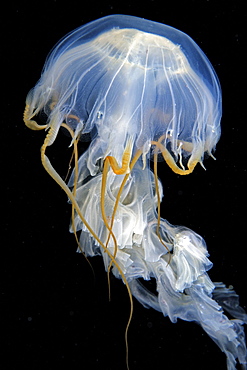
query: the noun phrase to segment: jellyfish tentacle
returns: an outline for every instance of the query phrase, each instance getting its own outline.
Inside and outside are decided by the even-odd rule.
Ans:
[[[106,188],[107,176],[108,171],[110,166],[115,174],[119,175],[120,174],[126,174],[127,176],[123,184],[127,181],[128,175],[130,172],[130,162],[132,153],[133,143],[133,139],[134,138],[130,137],[127,142],[126,147],[123,154],[122,161],[122,167],[119,166],[114,156],[108,156],[105,158],[103,172],[102,176],[101,197],[101,207],[102,217],[105,225],[109,231],[109,234],[107,239],[106,246],[107,248],[109,241],[111,235],[114,242],[114,252],[113,256],[116,257],[117,249],[117,243],[116,238],[112,230],[115,215],[124,185],[119,189],[116,199],[113,212],[111,218],[111,222],[110,226],[105,213],[105,204],[104,206]]]
[[[114,173],[118,175],[129,173],[130,171],[129,165],[131,160],[133,145],[133,138],[131,137],[129,137],[123,154],[122,161],[122,166],[120,167],[117,162],[116,158],[112,156],[107,156],[105,159],[105,161],[109,161],[111,167]]]
[[[118,193],[117,193],[114,207],[113,212],[110,219],[111,223],[110,224],[110,228],[112,229],[114,221],[114,220],[120,199],[124,187],[129,176],[129,175],[134,167],[134,166],[139,158],[143,153],[141,149],[137,150],[132,160],[129,165],[130,171],[129,173],[126,173],[119,188]],[[108,238],[106,243],[106,247],[108,245],[110,237],[110,233],[108,236]]]
[[[130,306],[130,312],[125,331],[126,358],[127,369],[129,369],[128,362],[128,332],[130,324],[132,319],[133,313],[133,299],[131,291],[127,280],[120,266],[114,257],[99,238],[95,233],[82,214],[79,206],[76,199],[71,191],[52,165],[49,159],[45,153],[46,149],[54,140],[54,130],[52,125],[47,134],[43,144],[41,148],[41,161],[43,166],[48,173],[58,184],[64,191],[74,206],[75,210],[83,223],[88,230],[94,238],[108,255],[111,261],[120,273],[122,279],[126,286],[127,291],[129,296]]]
[[[113,257],[109,250],[107,249],[103,243],[95,233],[82,214],[80,210],[80,208],[75,197],[67,185],[54,168],[45,153],[46,149],[53,137],[54,133],[51,126],[49,131],[46,136],[45,140],[41,148],[41,161],[43,166],[48,173],[54,180],[62,188],[69,198],[72,203],[82,222],[103,249],[109,256],[113,261],[114,264],[119,271],[121,275],[126,282],[127,284],[127,282],[124,276],[120,267],[117,262]]]
[[[76,186],[78,179],[78,147],[77,149],[78,138],[76,139],[74,139],[74,135],[75,136],[73,131],[67,124],[63,123],[60,125],[67,129],[71,136],[74,141],[73,142],[73,152],[72,157],[70,163],[72,160],[74,155],[74,161],[75,165],[74,172],[74,186],[72,192],[73,195],[76,199],[76,190],[77,190]],[[74,218],[75,220],[75,207],[73,202],[72,205],[71,221],[73,232],[78,246],[81,251],[82,252],[78,238],[76,232]],[[67,179],[67,174],[66,177]]]
[[[196,154],[192,155],[189,160],[187,165],[188,169],[179,168],[174,159],[168,150],[161,142],[166,136],[167,135],[162,135],[159,139],[158,141],[151,141],[151,145],[156,145],[159,149],[164,159],[169,167],[177,174],[182,175],[186,175],[192,173],[197,163],[200,162],[201,158],[200,153],[202,152],[198,150]]]
[[[158,157],[158,150],[157,145],[154,152],[154,172],[155,186],[157,197],[157,224],[156,233],[161,243],[167,250],[169,254],[169,258],[168,263],[169,264],[171,260],[171,254],[170,250],[164,242],[160,234],[160,223],[161,219],[160,212],[160,206],[161,202],[159,189],[158,182],[158,171],[157,167]]]
[[[73,114],[69,114],[65,117],[72,119],[74,119],[79,122],[80,122],[80,118],[77,116]]]
[[[75,136],[73,131],[67,124],[63,123],[62,123],[61,127],[62,126],[68,130],[73,140],[73,151],[72,156],[70,161],[70,165],[74,156],[74,161],[75,165],[74,170],[74,184],[73,188],[72,193],[76,199],[76,195],[78,176],[79,172],[78,171],[78,142],[79,138],[77,136],[74,140],[74,136]],[[90,267],[92,271],[95,280],[95,275],[93,267],[91,263],[88,258],[83,251],[78,238],[75,226],[75,207],[73,201],[71,204],[72,208],[71,209],[71,224],[74,236],[75,237],[78,248],[78,249],[83,255]],[[67,177],[69,175],[66,175],[66,179]]]
[[[111,236],[113,240],[114,246],[113,258],[116,258],[118,248],[116,236],[114,234],[112,229],[113,227],[114,219],[117,208],[116,202],[118,204],[120,199],[123,188],[123,186],[118,194],[115,203],[114,210],[111,219],[111,223],[109,224],[105,211],[105,200],[107,177],[107,175],[110,165],[113,170],[115,174],[119,175],[120,174],[128,174],[130,171],[129,166],[132,153],[133,139],[129,138],[127,142],[126,147],[123,154],[122,161],[122,167],[119,166],[114,156],[107,156],[104,162],[102,177],[101,192],[101,208],[102,218],[105,225],[109,232],[106,243],[106,247],[107,249],[109,242]],[[110,288],[110,271],[113,263],[111,259],[108,267],[107,274],[109,293],[109,300],[111,299]]]
[[[116,212],[119,204],[121,195],[123,191],[123,189],[129,176],[129,175],[134,167],[135,164],[139,158],[142,154],[142,150],[138,149],[129,165],[130,169],[130,172],[126,174],[125,175],[120,186],[117,194],[115,203],[113,211],[111,218],[111,221],[110,226],[112,230]],[[106,244],[107,245],[108,245],[110,236],[110,234],[109,233],[108,238]]]
[[[109,225],[105,212],[105,208],[104,203],[106,189],[107,175],[110,166],[115,174],[119,175],[124,174],[128,175],[130,173],[130,164],[132,152],[133,144],[133,138],[130,137],[127,142],[126,147],[123,154],[122,161],[122,166],[120,167],[117,162],[116,158],[112,156],[108,156],[105,158],[102,177],[101,196],[101,207],[102,217],[104,221],[105,225],[108,229],[113,238],[116,238],[112,232],[112,228],[117,207],[116,202],[118,203],[124,186],[121,186],[117,195],[116,201],[114,206],[115,212],[113,212],[111,219],[111,225]],[[109,237],[108,237],[106,245],[108,245],[109,241]],[[116,256],[116,248],[113,255]],[[125,182],[126,182],[128,176],[127,175]],[[118,244],[113,243],[116,245]]]
[[[107,241],[105,245],[106,248],[108,248],[110,237],[112,237],[114,245],[114,248],[113,257],[116,258],[118,247],[116,237],[113,232],[112,227],[109,223],[105,212],[105,197],[106,193],[107,175],[109,168],[109,161],[105,160],[103,168],[102,178],[101,187],[101,194],[100,203],[102,218],[105,226],[108,230],[109,231]],[[112,266],[112,260],[111,260],[108,266],[107,273],[108,287],[109,301],[111,300],[110,279],[110,273]]]
[[[69,162],[68,167],[67,173],[65,177],[65,182],[66,182],[69,176],[72,166],[73,158],[75,163],[76,158],[75,160],[75,145],[76,147],[77,152],[78,152],[77,148],[78,140],[79,139],[75,140],[74,139],[73,145],[73,149],[71,157]],[[77,160],[78,162],[78,157]],[[74,184],[75,186],[75,181]],[[74,194],[74,189],[73,192]]]
[[[107,222],[105,224],[109,231],[108,237],[106,242],[106,246],[107,248],[111,235],[113,235],[116,241],[115,235],[113,234],[112,230],[116,213],[122,192],[129,176],[137,161],[143,153],[141,149],[140,149],[138,150],[137,150],[132,160],[129,165],[130,171],[129,173],[126,173],[119,188],[116,198],[113,211],[110,219],[110,223],[109,225],[106,216],[105,217],[105,218]],[[102,181],[102,189],[104,185],[104,189],[101,192],[101,210],[103,209],[104,211],[104,204],[102,204],[102,199],[104,203],[105,194],[106,178],[108,172],[109,166],[109,162],[105,160]],[[109,296],[109,301],[110,299],[110,275],[109,277],[110,270],[112,266],[112,260],[111,260],[108,267],[108,275],[107,273],[108,278]],[[114,240],[114,251],[113,255],[115,259],[116,258],[117,250],[117,240],[115,244]],[[103,216],[103,211],[102,214]]]
[[[29,129],[36,130],[42,130],[47,128],[48,127],[47,123],[46,125],[41,125],[37,124],[37,122],[31,119],[35,114],[30,114],[30,106],[27,104],[26,104],[23,116],[23,119],[25,124]]]
[[[113,239],[114,245],[114,255],[113,253],[114,258],[116,257],[117,249],[117,241],[115,236],[112,230],[112,228],[108,221],[105,211],[105,197],[106,191],[107,175],[109,167],[109,162],[105,160],[104,164],[102,176],[101,193],[101,208],[102,218],[106,227],[107,228],[109,232],[109,236],[107,240],[106,247],[108,246],[110,235]]]

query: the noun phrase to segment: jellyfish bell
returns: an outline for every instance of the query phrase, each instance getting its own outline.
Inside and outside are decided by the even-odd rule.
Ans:
[[[165,158],[176,172],[188,173],[175,165],[180,158],[189,158],[189,163],[202,162],[204,152],[211,154],[220,136],[221,100],[221,92],[217,77],[206,56],[189,36],[171,27],[135,17],[118,15],[113,15],[92,22],[75,30],[58,43],[48,57],[40,80],[27,99],[28,110],[25,121],[42,110],[46,113],[48,126],[53,128],[55,137],[62,122],[70,123],[70,117],[74,117],[73,126],[77,135],[89,133],[96,129],[104,153],[109,154],[112,150],[108,143],[114,143],[115,147],[114,156],[120,161],[128,138],[133,136],[136,149],[148,148],[152,141],[156,141],[162,136],[160,144]]]
[[[198,162],[202,163],[204,153],[211,155],[220,136],[221,92],[217,77],[207,57],[189,36],[169,26],[131,16],[113,15],[92,22],[77,29],[69,34],[57,44],[48,57],[40,80],[27,96],[24,120],[29,129],[48,129],[41,151],[41,160],[46,170],[66,193],[72,205],[71,230],[75,234],[79,250],[87,256],[101,255],[107,272],[123,280],[129,293],[131,309],[125,335],[127,346],[127,333],[133,310],[132,294],[146,307],[151,307],[161,312],[173,322],[179,319],[198,322],[226,354],[229,369],[235,369],[236,358],[242,364],[246,364],[246,350],[242,324],[247,321],[247,314],[236,303],[236,293],[221,283],[213,283],[206,272],[212,267],[204,240],[190,229],[172,225],[160,216],[160,204],[163,194],[162,185],[158,177],[158,155],[162,156],[174,172],[182,175],[191,173]],[[46,148],[54,143],[61,126],[68,130],[74,151],[75,168],[67,185],[53,167],[46,154]],[[150,292],[140,284],[139,278],[146,280],[155,278],[157,286],[157,296]],[[78,158],[77,143],[90,135],[92,140],[88,149]],[[46,116],[45,125],[38,125],[34,119],[40,112]],[[151,146],[153,150],[153,173],[150,168],[149,155]],[[238,320],[229,320],[223,312],[222,307]]]

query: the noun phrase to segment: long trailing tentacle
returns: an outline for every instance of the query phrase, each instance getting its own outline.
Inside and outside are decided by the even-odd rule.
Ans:
[[[74,156],[74,161],[75,165],[74,170],[74,184],[73,188],[72,193],[76,199],[76,195],[78,176],[79,175],[78,168],[78,146],[77,148],[79,138],[74,138],[74,135],[75,136],[73,131],[67,124],[63,123],[62,123],[61,127],[62,126],[67,129],[70,134],[72,138],[73,144],[73,153],[70,161],[70,165]],[[72,202],[71,215],[71,224],[74,236],[75,236],[76,241],[78,248],[78,249],[84,256],[84,257],[88,263],[92,271],[95,280],[95,276],[94,272],[93,267],[86,255],[84,253],[81,247],[80,243],[78,239],[77,234],[75,227],[75,208],[73,203]],[[67,174],[66,177],[67,179]]]
[[[112,230],[113,222],[110,226],[107,217],[105,213],[105,196],[106,192],[107,176],[109,168],[110,166],[116,175],[122,174],[129,173],[129,166],[132,153],[133,141],[131,137],[127,142],[127,144],[123,154],[122,161],[122,165],[120,168],[114,156],[108,156],[105,158],[102,176],[101,191],[101,208],[102,218],[105,225],[109,232],[106,244],[107,249],[109,242],[111,236],[114,244],[114,250],[113,257],[116,258],[117,252],[117,240]],[[109,300],[111,299],[110,288],[110,272],[112,265],[112,259],[109,264],[107,274],[109,293]],[[121,192],[119,196],[121,196]]]
[[[108,245],[112,230],[115,216],[120,199],[122,192],[130,173],[134,166],[137,161],[142,154],[142,150],[138,150],[134,156],[134,157],[130,163],[127,163],[123,155],[123,159],[122,163],[126,163],[129,167],[129,172],[125,174],[125,176],[120,186],[119,190],[117,194],[115,203],[113,211],[111,218],[111,222],[110,225],[106,225],[110,232],[107,239],[106,246]],[[159,239],[162,245],[168,250],[168,251],[170,255],[170,250],[169,249],[164,242],[161,237],[159,229],[160,229],[160,205],[161,201],[159,191],[158,185],[157,162],[158,149],[160,149],[160,145],[156,145],[156,141],[151,143],[157,146],[156,147],[154,154],[154,171],[155,185],[157,196],[157,211],[158,215],[157,226],[157,230],[156,232]],[[107,174],[109,164],[105,160],[105,165],[107,168],[106,172]],[[104,198],[105,190],[100,194],[102,194],[102,198]],[[114,173],[116,173],[115,171],[116,167],[111,168],[113,169]],[[119,171],[122,169],[118,166],[117,169]],[[114,258],[116,255],[116,249],[114,252]],[[169,258],[168,264],[169,264],[171,256],[171,254]],[[115,162],[112,161],[111,163]],[[130,158],[129,156],[128,159]]]
[[[157,167],[158,157],[158,147],[156,146],[154,153],[154,172],[155,186],[157,197],[157,227],[156,232],[159,239],[161,243],[167,250],[169,254],[169,258],[168,263],[169,265],[171,258],[171,254],[169,249],[162,239],[162,238],[160,234],[160,218],[161,220],[160,213],[160,206],[161,202],[159,190],[158,181],[158,171]]]
[[[64,191],[70,200],[72,204],[72,212],[76,211],[81,220],[93,237],[99,244],[101,246],[105,253],[107,253],[111,261],[115,266],[118,270],[126,287],[129,296],[130,304],[130,311],[129,316],[126,327],[125,334],[126,356],[126,361],[127,369],[129,369],[128,362],[128,332],[131,321],[133,314],[133,299],[131,291],[127,280],[121,268],[117,262],[115,258],[110,252],[104,244],[95,233],[82,214],[79,206],[75,197],[76,186],[74,186],[73,194],[67,185],[54,168],[45,153],[48,146],[52,145],[57,135],[59,128],[59,123],[54,121],[54,124],[46,125],[38,125],[35,120],[30,119],[36,114],[31,114],[29,105],[27,104],[24,111],[23,118],[24,122],[26,126],[33,130],[40,130],[45,129],[49,127],[49,130],[46,136],[43,144],[41,148],[41,161],[43,166],[47,172],[54,180]],[[78,157],[77,151],[77,147],[76,145],[75,154]],[[62,123],[61,126],[65,126],[68,130],[68,126]],[[74,178],[78,178],[78,168],[77,170],[77,174]]]
[[[136,162],[142,154],[142,150],[138,150],[130,163],[131,158],[132,148],[132,139],[130,139],[127,144],[123,156],[122,163],[122,167],[119,167],[115,158],[110,156],[110,158],[115,160],[108,161],[109,155],[105,160],[102,179],[101,199],[101,203],[102,217],[104,213],[104,221],[105,225],[109,231],[108,237],[106,243],[106,247],[108,246],[109,242],[111,236],[113,236],[115,248],[114,249],[114,258],[116,257],[117,249],[117,244],[116,239],[112,231],[114,220],[120,199],[124,186]],[[123,175],[125,172],[125,176],[123,179],[117,194],[114,206],[113,212],[110,219],[110,225],[108,222],[105,213],[104,206],[104,202],[107,177],[108,171],[110,164],[115,174],[117,171],[119,175],[121,171]],[[112,264],[112,261],[109,266],[109,268]],[[114,165],[117,164],[117,166]]]
[[[133,300],[131,291],[129,285],[125,276],[116,260],[95,233],[85,219],[80,210],[80,208],[73,194],[70,190],[67,185],[52,166],[48,158],[45,153],[47,147],[50,140],[50,135],[53,136],[52,127],[49,131],[41,148],[41,160],[43,165],[45,169],[48,173],[58,184],[64,191],[74,206],[75,210],[78,214],[81,220],[85,226],[94,238],[108,255],[113,264],[115,265],[119,272],[126,286],[128,292],[130,303],[130,312],[128,321],[126,327],[125,335],[126,351],[126,362],[128,368],[128,338],[127,340],[128,331],[133,314]]]
[[[131,172],[134,167],[135,164],[139,158],[142,154],[142,150],[137,150],[129,166],[130,172],[125,174],[125,175],[120,186],[117,194],[115,203],[113,211],[111,218],[110,228],[112,229],[116,213],[122,192],[124,187]],[[106,244],[107,245],[108,245],[110,236],[110,234],[109,233],[108,238]]]
[[[106,227],[109,231],[108,240],[107,238],[106,247],[108,246],[110,235],[113,238],[115,247],[114,248],[114,258],[116,257],[117,249],[117,244],[115,236],[112,231],[113,221],[111,217],[111,221],[112,225],[109,225],[105,212],[105,198],[107,178],[109,167],[111,167],[114,173],[118,175],[123,174],[130,174],[130,164],[132,153],[133,143],[133,139],[129,138],[127,142],[126,147],[123,154],[122,161],[122,167],[119,166],[116,160],[113,156],[108,156],[105,158],[103,172],[102,176],[101,197],[101,207],[102,217]],[[119,196],[120,198],[123,188],[122,186],[120,195],[118,191],[117,199]],[[116,204],[120,199],[116,200],[114,208],[115,208]],[[116,214],[113,215],[113,219]]]

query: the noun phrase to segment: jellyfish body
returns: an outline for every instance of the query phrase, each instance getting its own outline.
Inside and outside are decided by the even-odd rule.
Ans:
[[[72,204],[72,217],[71,232],[80,231],[79,249],[87,256],[102,255],[106,269],[123,280],[130,292],[146,307],[151,307],[161,312],[173,322],[179,319],[198,322],[227,356],[228,369],[235,369],[236,358],[244,367],[246,363],[246,350],[242,323],[247,321],[246,315],[236,302],[236,293],[226,288],[223,283],[212,284],[207,272],[211,267],[205,242],[199,235],[184,227],[175,227],[160,217],[159,207],[162,196],[162,185],[157,176],[157,154],[161,155],[174,172],[181,174],[191,173],[198,162],[202,164],[204,153],[211,155],[220,136],[221,92],[217,77],[207,58],[190,37],[171,27],[131,16],[114,15],[97,20],[77,29],[61,40],[49,55],[40,80],[27,96],[24,120],[27,126],[34,129],[49,128],[48,133],[41,151],[44,167],[66,192]],[[67,186],[53,168],[45,154],[46,147],[54,142],[62,124],[71,132],[73,144],[90,134],[92,140],[88,149],[75,164],[75,168]],[[148,280],[155,277],[157,284],[157,295],[153,294],[140,284],[139,278]],[[38,126],[32,118],[41,112],[46,115],[46,125]],[[222,307],[232,315],[237,320],[229,320],[223,312]],[[150,168],[150,151],[154,160],[154,173]]]

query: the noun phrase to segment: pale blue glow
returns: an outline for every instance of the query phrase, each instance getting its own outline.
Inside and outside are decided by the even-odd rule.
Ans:
[[[62,123],[66,122],[83,141],[87,133],[92,139],[89,147],[79,160],[79,175],[76,186],[76,200],[85,219],[102,243],[106,244],[108,233],[101,215],[102,166],[106,156],[114,156],[120,164],[129,139],[133,142],[133,156],[139,148],[142,154],[132,170],[124,187],[116,213],[112,229],[117,242],[116,260],[128,282],[133,295],[146,307],[151,307],[161,312],[175,323],[178,318],[189,321],[196,321],[226,354],[228,370],[235,369],[236,359],[245,367],[246,361],[245,339],[242,324],[247,321],[247,314],[239,307],[237,294],[222,283],[213,283],[206,272],[212,267],[205,242],[198,234],[185,227],[173,226],[162,218],[160,224],[160,234],[164,243],[157,236],[157,208],[158,200],[154,176],[149,165],[151,143],[162,137],[162,144],[170,154],[176,164],[182,171],[191,161],[202,162],[205,153],[211,155],[220,137],[221,101],[221,90],[215,71],[205,55],[189,36],[169,26],[131,16],[113,15],[92,22],[73,31],[57,44],[47,59],[41,78],[26,98],[29,108],[27,120],[42,112],[46,117],[52,144]],[[80,248],[87,256],[102,255],[107,271],[111,260],[85,226],[77,213],[75,219],[76,230],[81,231]],[[110,170],[107,178],[105,200],[105,213],[110,220],[124,175],[117,175]],[[157,295],[153,294],[141,285],[139,278],[147,280],[154,278],[157,283]],[[229,320],[223,312],[222,307],[232,315],[238,320]],[[110,237],[108,248],[113,255],[115,245]],[[111,271],[117,278],[121,278],[119,271],[114,265]],[[74,173],[67,186],[74,187]],[[162,185],[159,181],[159,195],[163,195]]]

